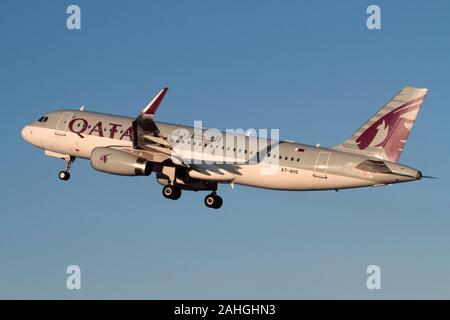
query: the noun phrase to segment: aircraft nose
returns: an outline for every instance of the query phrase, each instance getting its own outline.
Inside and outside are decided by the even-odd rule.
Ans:
[[[32,131],[31,127],[27,125],[28,126],[26,126],[22,129],[21,134],[22,137],[25,141],[30,143],[31,135],[32,135]]]

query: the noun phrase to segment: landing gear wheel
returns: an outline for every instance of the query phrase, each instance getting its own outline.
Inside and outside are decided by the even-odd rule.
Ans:
[[[59,174],[59,179],[65,181],[69,180],[70,178],[70,173],[67,171],[60,171]]]
[[[65,159],[66,161],[66,165],[64,170],[59,172],[58,176],[60,180],[66,181],[70,179],[70,175],[69,171],[73,162],[75,161],[75,157],[68,157],[68,155]]]
[[[177,187],[168,185],[169,186],[165,186],[162,191],[164,197],[169,199],[176,200],[180,198],[181,194],[181,189]]]
[[[222,206],[223,202],[222,198],[219,196],[213,193],[206,196],[204,202],[207,207],[211,208],[218,209]]]

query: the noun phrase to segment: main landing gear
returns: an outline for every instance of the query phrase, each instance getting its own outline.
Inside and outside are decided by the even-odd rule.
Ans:
[[[169,199],[176,200],[180,198],[181,194],[181,189],[175,186],[169,185],[163,187],[162,193],[164,197]]]
[[[179,187],[171,185],[167,185],[163,187],[162,192],[163,196],[168,199],[175,200],[179,199],[181,196],[182,191]],[[217,195],[215,191],[213,191],[213,192],[205,197],[204,201],[205,205],[209,208],[218,209],[222,206],[223,202],[222,198],[221,197]]]
[[[205,197],[204,202],[207,207],[215,209],[219,209],[222,206],[223,202],[222,198],[216,194],[215,190],[214,192],[213,192]]]
[[[73,162],[75,161],[75,157],[71,157],[66,159],[66,165],[64,170],[59,172],[58,176],[60,180],[66,181],[70,179],[70,175],[69,171]]]

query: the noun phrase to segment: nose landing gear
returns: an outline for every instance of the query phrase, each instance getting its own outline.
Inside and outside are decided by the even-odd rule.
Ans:
[[[64,170],[59,172],[58,176],[60,180],[65,181],[69,180],[70,179],[70,175],[69,171],[73,162],[75,161],[75,157],[70,157],[64,160],[66,160],[66,165]]]
[[[67,171],[60,171],[58,176],[60,180],[66,181],[70,179],[70,173]]]

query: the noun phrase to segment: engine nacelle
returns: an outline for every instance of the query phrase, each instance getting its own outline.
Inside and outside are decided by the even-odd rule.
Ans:
[[[91,167],[99,171],[117,175],[130,176],[147,176],[151,174],[152,170],[152,163],[137,156],[124,151],[119,150],[106,147],[98,147],[93,149],[90,158]]]

